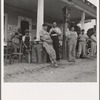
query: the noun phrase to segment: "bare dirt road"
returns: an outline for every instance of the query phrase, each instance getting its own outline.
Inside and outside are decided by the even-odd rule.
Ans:
[[[65,60],[61,60],[59,63],[59,67],[58,68],[54,68],[50,67],[50,64],[32,64],[22,63],[18,63],[10,65],[5,65],[4,70],[4,81],[7,82],[96,82],[97,80],[97,63],[95,58],[94,60],[88,59],[77,59],[75,63],[70,63]]]

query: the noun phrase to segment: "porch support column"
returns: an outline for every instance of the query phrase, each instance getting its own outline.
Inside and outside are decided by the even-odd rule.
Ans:
[[[66,38],[65,34],[67,29],[69,29],[69,18],[70,16],[69,11],[70,11],[69,7],[65,6],[63,9],[63,24],[64,22],[63,27],[63,52],[62,56],[63,54],[63,59],[68,59],[68,40]]]
[[[81,15],[81,29],[85,29],[85,11],[83,11]]]
[[[37,11],[38,9],[37,14],[37,32],[36,37],[39,41],[40,40],[40,36],[39,33],[42,27],[42,25],[44,21],[44,0],[38,0],[38,6]]]

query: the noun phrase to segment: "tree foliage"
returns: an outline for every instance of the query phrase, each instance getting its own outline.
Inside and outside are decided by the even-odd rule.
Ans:
[[[91,29],[88,29],[87,34],[90,38],[91,36],[92,35],[94,31],[93,32],[93,28],[89,28]]]

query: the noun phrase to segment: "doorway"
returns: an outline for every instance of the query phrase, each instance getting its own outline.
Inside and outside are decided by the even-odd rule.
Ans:
[[[21,31],[22,35],[25,35],[25,30],[28,29],[29,31],[29,22],[27,21],[23,21],[25,20],[21,21]]]
[[[21,31],[23,36],[24,34],[25,36],[25,29],[29,29],[30,32],[32,29],[32,19],[20,16],[18,16],[18,28],[19,28],[23,31]]]

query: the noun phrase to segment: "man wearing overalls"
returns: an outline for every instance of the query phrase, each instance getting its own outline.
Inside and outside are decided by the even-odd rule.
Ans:
[[[74,26],[73,28],[72,26],[70,31],[68,31],[68,37],[67,35],[68,41],[68,52],[69,56],[68,61],[71,62],[75,62],[76,48],[77,39],[78,35],[77,37],[77,33],[78,32],[74,31]]]
[[[88,39],[88,37],[85,33],[85,31],[86,30],[82,29],[82,32],[79,36],[79,43],[78,52],[78,56],[79,58],[82,53],[82,57],[85,58],[86,56],[86,43]]]
[[[91,57],[94,58],[96,57],[96,53],[97,49],[96,51],[97,47],[97,43],[96,34],[95,32],[91,37]]]
[[[23,51],[25,56],[27,55],[25,54],[30,54],[30,48],[31,42],[31,38],[29,34],[29,30],[26,29],[25,32],[25,34],[22,38],[24,46],[24,51]],[[29,60],[29,59],[28,58],[28,60]]]

